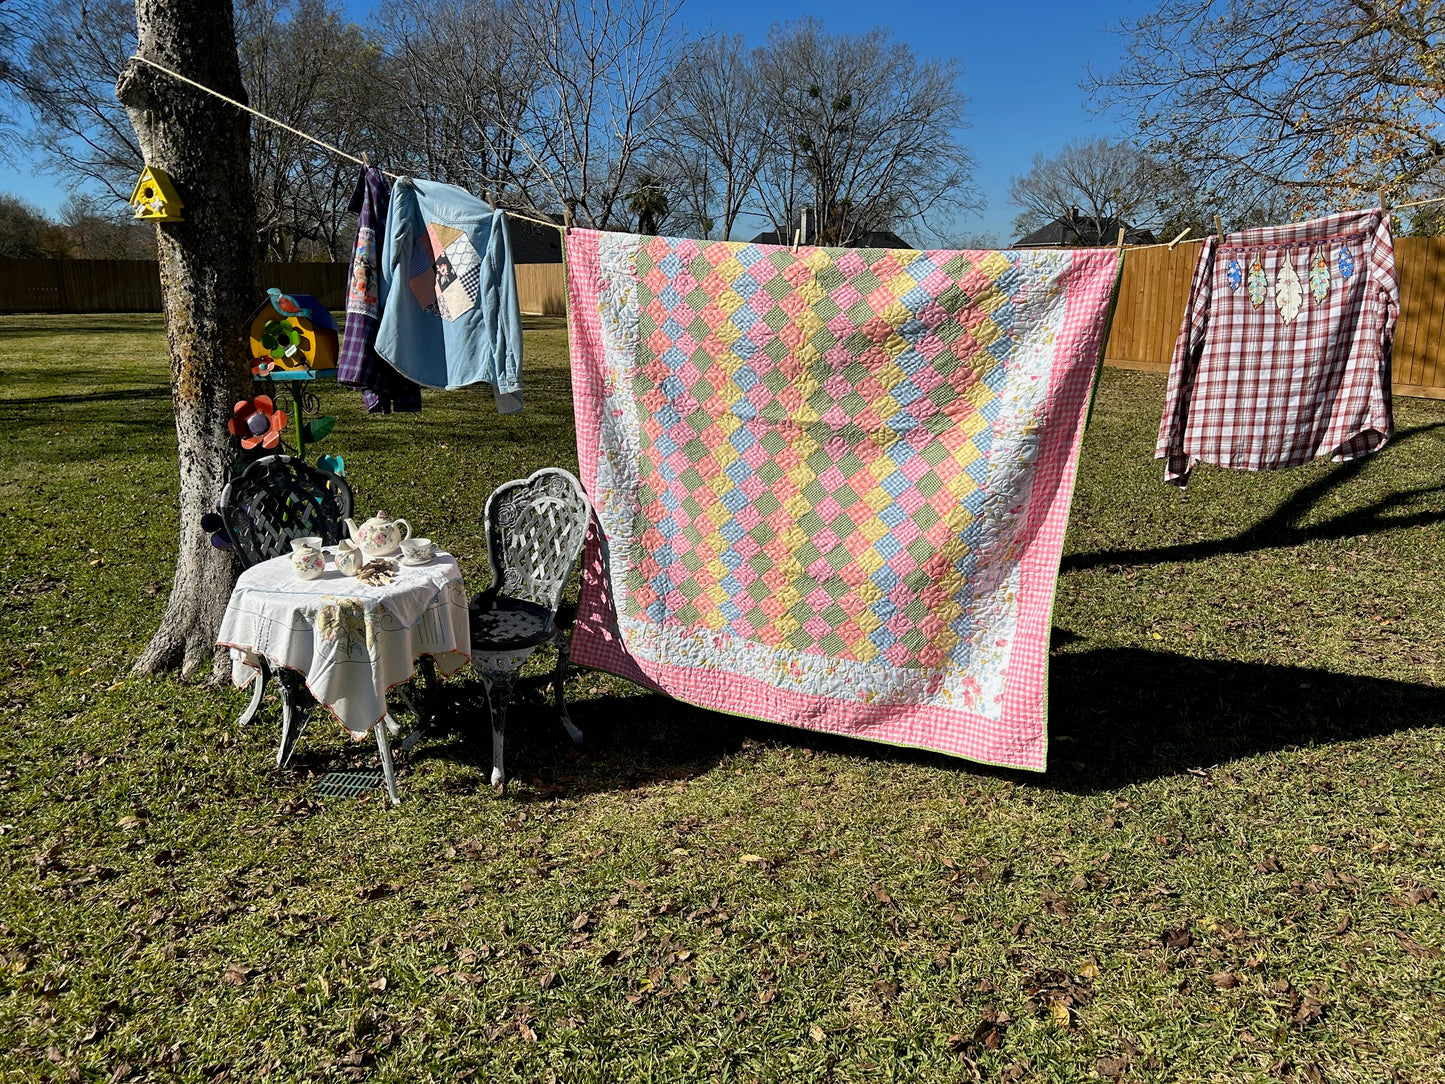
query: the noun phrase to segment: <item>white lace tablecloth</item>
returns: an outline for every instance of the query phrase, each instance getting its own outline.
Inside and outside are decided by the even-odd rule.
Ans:
[[[425,655],[432,656],[441,675],[451,674],[471,662],[467,600],[456,558],[444,553],[422,566],[398,564],[396,579],[386,586],[367,586],[335,569],[330,549],[326,571],[314,580],[300,580],[287,557],[278,557],[249,568],[238,578],[221,625],[217,644],[231,648],[233,683],[243,687],[256,678],[262,655],[273,665],[302,673],[308,690],[358,739],[386,716],[386,691],[412,678],[415,660]]]

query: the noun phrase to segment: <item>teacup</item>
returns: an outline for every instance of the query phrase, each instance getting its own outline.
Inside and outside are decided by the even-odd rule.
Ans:
[[[321,549],[323,545],[323,539],[318,536],[304,536],[291,539],[291,544],[294,552],[305,548]]]
[[[297,577],[304,580],[314,579],[323,573],[325,566],[326,559],[324,551],[318,546],[314,546],[309,544],[294,546],[290,559]]]
[[[435,554],[435,549],[430,539],[421,537],[411,537],[401,541],[400,545],[405,560],[414,563],[421,563],[431,559]]]
[[[362,549],[349,539],[344,539],[336,546],[335,562],[338,569],[343,575],[355,576],[366,563]]]

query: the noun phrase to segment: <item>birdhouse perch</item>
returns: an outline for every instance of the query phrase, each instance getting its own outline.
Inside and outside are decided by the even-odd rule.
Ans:
[[[136,207],[135,218],[143,220],[168,221],[181,221],[184,217],[182,213],[183,205],[173,183],[166,172],[156,167],[147,166],[143,170],[136,184],[129,202]]]

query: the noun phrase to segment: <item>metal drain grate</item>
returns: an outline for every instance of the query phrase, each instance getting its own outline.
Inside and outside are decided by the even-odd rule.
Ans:
[[[384,773],[379,769],[344,772],[329,772],[315,782],[315,792],[324,797],[357,797],[368,790],[384,787]]]

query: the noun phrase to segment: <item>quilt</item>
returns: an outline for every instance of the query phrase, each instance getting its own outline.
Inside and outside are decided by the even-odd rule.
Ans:
[[[784,247],[572,230],[565,245],[579,469],[598,518],[587,547],[571,658],[697,705],[783,724],[937,751],[997,765],[1044,771],[1047,757],[1046,696],[1051,610],[1086,409],[1121,261],[1116,250],[1006,251],[913,251]]]

